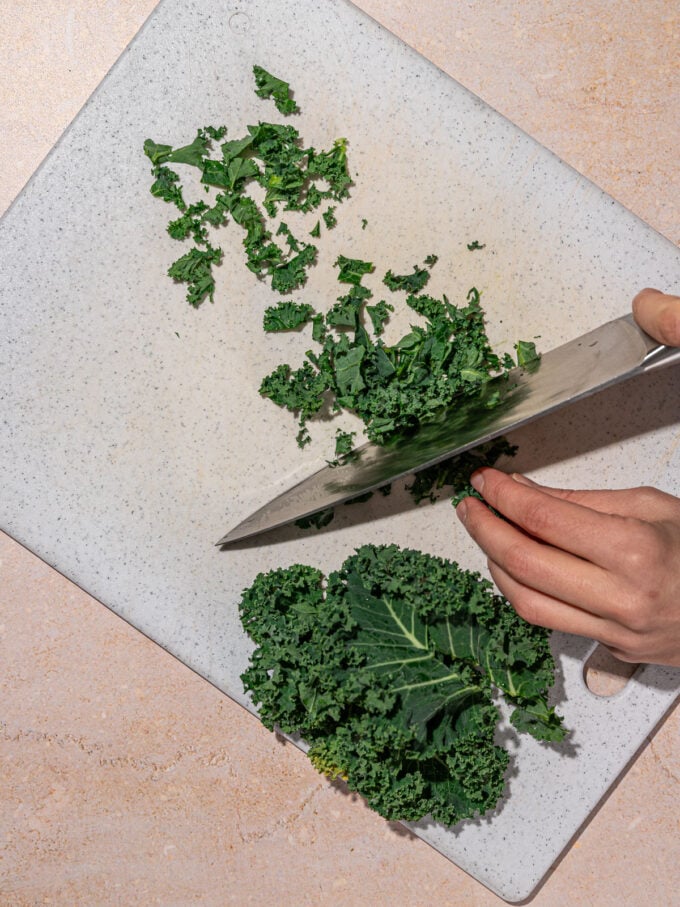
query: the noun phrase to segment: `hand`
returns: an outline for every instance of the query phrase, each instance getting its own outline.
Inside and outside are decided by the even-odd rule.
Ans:
[[[507,519],[496,517],[482,501],[471,496],[458,504],[457,513],[469,533],[485,552],[493,580],[521,617],[530,623],[598,640],[622,661],[680,665],[680,499],[652,488],[603,491],[568,491],[541,486],[520,475],[511,476],[486,467],[473,475],[472,483],[487,503]]]
[[[652,337],[660,342],[673,347],[680,346],[680,297],[663,294],[659,291],[654,289],[644,289],[633,299],[633,314],[638,325]]]

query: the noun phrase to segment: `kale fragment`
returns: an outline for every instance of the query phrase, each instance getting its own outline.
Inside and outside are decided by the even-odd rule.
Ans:
[[[177,147],[146,139],[143,151],[152,163],[152,194],[177,207],[182,215],[168,224],[168,233],[176,240],[192,240],[197,251],[213,248],[209,230],[226,224],[230,219],[244,230],[243,242],[248,270],[261,279],[269,278],[273,290],[282,293],[292,292],[305,284],[308,270],[317,260],[317,246],[297,240],[283,220],[272,230],[266,219],[276,219],[283,210],[305,214],[327,204],[321,216],[328,229],[337,224],[337,204],[347,198],[352,181],[347,163],[347,141],[343,138],[336,139],[330,149],[320,151],[311,146],[305,147],[297,130],[292,125],[260,122],[247,127],[246,135],[224,141],[226,126],[206,126],[198,130],[193,142]],[[299,109],[290,96],[290,85],[255,65],[256,94],[264,98],[272,98],[280,111],[286,115]],[[203,201],[186,205],[178,173],[168,167],[168,162],[198,168],[206,192],[217,191],[210,205]],[[214,292],[214,281],[209,294],[191,293],[190,304],[195,305]],[[258,203],[249,192],[256,184],[264,191],[264,199]],[[309,232],[312,237],[320,236],[319,219]],[[191,260],[207,262],[209,256],[193,254]],[[213,146],[219,142],[220,156],[214,156]]]
[[[272,98],[277,108],[282,114],[287,115],[299,112],[299,108],[290,95],[290,87],[288,83],[270,74],[260,66],[256,65],[253,68],[256,84],[256,94],[261,98],[265,99]]]

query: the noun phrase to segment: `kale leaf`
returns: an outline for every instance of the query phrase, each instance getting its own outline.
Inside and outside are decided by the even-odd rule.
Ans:
[[[299,303],[288,301],[281,301],[275,306],[270,306],[265,311],[263,319],[263,329],[267,332],[279,332],[295,330],[302,325],[311,321],[314,315],[314,311],[311,305],[304,303]]]
[[[256,84],[256,94],[263,99],[273,98],[277,108],[282,114],[287,115],[299,112],[299,108],[290,95],[290,87],[288,83],[270,74],[260,66],[256,65],[253,68]]]
[[[386,819],[412,822],[428,815],[449,826],[492,809],[504,792],[508,752],[493,741],[500,714],[491,697],[496,689],[515,707],[512,720],[517,730],[556,743],[566,735],[560,719],[545,697],[555,677],[547,631],[523,622],[489,582],[449,561],[393,545],[364,545],[327,579],[316,569],[300,564],[259,575],[243,595],[240,607],[241,622],[257,646],[242,679],[268,728],[299,735],[310,745],[309,758],[318,770],[332,778],[341,778]]]

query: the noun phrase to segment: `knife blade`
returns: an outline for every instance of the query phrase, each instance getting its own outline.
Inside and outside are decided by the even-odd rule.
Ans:
[[[486,382],[479,395],[441,411],[436,419],[423,425],[411,436],[399,437],[382,446],[367,442],[336,466],[325,466],[278,496],[246,518],[215,543],[225,545],[287,524],[355,498],[505,434],[542,416],[638,374],[680,361],[680,350],[662,345],[642,331],[630,314],[609,322],[542,355],[535,368],[514,368],[508,374]]]

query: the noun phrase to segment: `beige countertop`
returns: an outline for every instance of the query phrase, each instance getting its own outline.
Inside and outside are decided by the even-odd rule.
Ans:
[[[492,905],[504,903],[423,843],[379,819],[359,801],[329,786],[294,747],[282,745],[251,716],[134,629],[6,536],[0,536],[0,769],[3,791],[0,809],[0,905],[185,905],[192,904],[369,905]],[[589,4],[588,14],[577,2],[413,2],[361,0],[364,9],[676,243],[680,242],[680,191],[677,161],[680,133],[679,10],[673,0],[612,4],[603,0]],[[8,206],[153,8],[155,0],[11,0],[0,25],[1,210]],[[678,863],[678,711],[674,710],[562,857],[531,903],[539,906],[673,904],[680,886]]]

